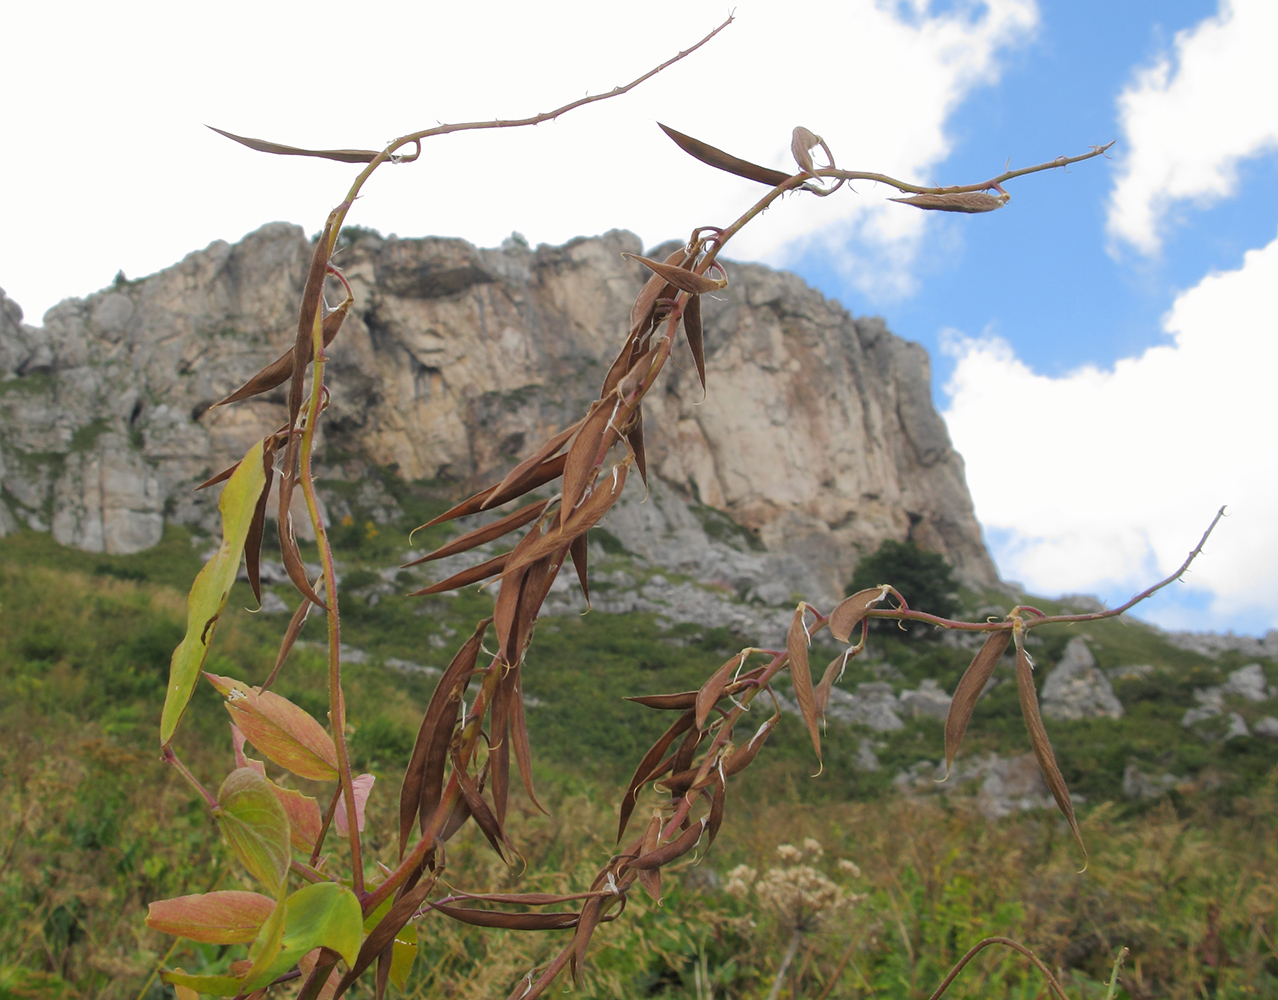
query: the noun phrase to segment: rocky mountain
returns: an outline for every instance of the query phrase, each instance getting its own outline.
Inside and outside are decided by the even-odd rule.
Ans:
[[[981,588],[999,584],[964,486],[963,464],[932,405],[926,351],[889,333],[881,319],[856,319],[793,275],[751,265],[734,265],[728,289],[704,303],[708,386],[704,399],[690,356],[680,353],[645,408],[652,490],[646,499],[639,482],[605,526],[641,557],[774,603],[798,593],[823,602],[839,596],[860,555],[887,539],[910,538],[950,559],[962,581]],[[255,439],[281,425],[285,411],[282,392],[223,409],[210,406],[289,345],[312,244],[298,227],[275,222],[232,245],[220,241],[157,274],[59,304],[34,328],[0,291],[0,535],[24,524],[86,550],[126,553],[156,544],[167,521],[215,528],[215,498],[190,487],[238,458]],[[642,251],[637,237],[621,231],[533,250],[513,236],[500,249],[478,249],[460,240],[386,238],[354,229],[338,258],[358,299],[331,354],[332,403],[324,428],[325,476],[359,480],[370,463],[459,492],[507,467],[584,410],[626,330],[630,305],[645,273],[620,253]]]

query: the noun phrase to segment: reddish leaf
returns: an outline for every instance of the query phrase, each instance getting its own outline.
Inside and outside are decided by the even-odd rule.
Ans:
[[[206,673],[206,677],[227,700],[226,706],[234,723],[254,746],[276,764],[300,776],[317,780],[335,780],[337,776],[337,755],[332,739],[321,725],[305,711],[285,698],[270,691],[261,691],[232,678]]]
[[[650,778],[669,748],[677,737],[693,726],[695,718],[693,710],[684,712],[667,730],[649,750],[641,760],[633,775],[622,800],[617,840],[620,841],[636,802],[638,791]]]
[[[444,580],[411,593],[407,596],[425,596],[457,589],[501,573],[505,568],[510,558],[511,553],[505,553],[451,576]]]
[[[146,924],[153,929],[194,941],[215,944],[251,943],[262,925],[275,909],[276,901],[260,893],[240,891],[217,891],[149,903]]]
[[[363,832],[365,824],[365,804],[376,780],[373,774],[361,774],[352,779],[352,789],[355,806],[357,825],[357,830]],[[340,836],[349,836],[349,824],[346,806],[345,795],[339,796],[334,816],[334,825],[337,832]]]
[[[705,683],[698,693],[695,702],[697,728],[702,730],[706,729],[706,722],[710,712],[720,699],[731,678],[734,671],[744,665],[746,654],[736,654],[720,666]]]
[[[628,862],[628,867],[638,870],[659,868],[682,856],[695,848],[707,826],[709,821],[708,817],[702,817],[699,822],[695,823],[677,837],[663,845]]]
[[[545,460],[531,473],[502,492],[498,492],[496,486],[480,491],[420,527],[428,527],[504,504],[559,477],[563,471],[567,455],[560,455]],[[562,433],[576,430],[577,424],[573,426]]]

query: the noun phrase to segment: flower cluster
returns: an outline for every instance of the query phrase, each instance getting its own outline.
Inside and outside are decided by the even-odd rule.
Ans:
[[[783,925],[795,931],[804,932],[814,930],[825,918],[854,903],[861,897],[849,893],[813,864],[823,859],[824,851],[820,843],[807,837],[801,846],[786,844],[777,845],[776,852],[781,864],[770,868],[760,876],[757,870],[746,865],[739,865],[727,873],[725,891],[739,899],[746,899],[752,891],[764,909],[772,911]],[[837,866],[841,872],[856,877],[860,875],[860,869],[848,859],[840,859]]]

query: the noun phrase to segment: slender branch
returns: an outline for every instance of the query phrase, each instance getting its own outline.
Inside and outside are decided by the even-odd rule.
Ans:
[[[827,177],[850,181],[867,180],[885,184],[906,193],[953,194],[986,191],[1014,178],[1047,170],[1064,167],[1103,155],[1115,144],[1115,140],[1103,145],[1096,146],[1089,152],[1072,157],[1060,156],[1053,160],[1028,167],[1006,171],[987,181],[975,184],[947,186],[922,186],[903,181],[882,173],[845,170],[833,167],[819,168],[814,172],[818,177]],[[809,178],[812,174],[800,174],[796,177]]]
[[[203,797],[211,812],[219,809],[220,805],[216,797],[205,788],[202,784],[179,759],[171,745],[164,748],[162,758],[165,762],[175,767],[183,777]]]
[[[1060,1000],[1069,1000],[1062,987],[1050,970],[1027,948],[1009,937],[988,937],[971,948],[958,962],[928,1000],[936,1000],[943,995],[966,964],[983,949],[995,944],[1000,944],[1013,949],[1029,959],[1043,974],[1048,981],[1050,988]]]

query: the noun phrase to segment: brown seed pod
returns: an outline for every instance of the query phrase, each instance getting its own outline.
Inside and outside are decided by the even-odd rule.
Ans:
[[[1086,860],[1087,853],[1075,815],[1069,791],[1057,765],[1051,745],[1041,718],[1032,672],[1032,663],[1024,648],[1022,628],[1015,628],[1016,670],[1018,694],[1031,745],[1044,778],[1068,824]]]
[[[640,262],[677,289],[695,295],[721,290],[727,286],[727,278],[713,279],[688,269],[656,261],[642,256],[623,252],[624,257]]]
[[[889,588],[885,586],[879,586],[860,591],[844,599],[829,615],[829,628],[833,636],[841,642],[848,643],[852,631],[874,605],[882,602],[888,596]]]
[[[659,123],[660,128],[689,155],[715,168],[773,187],[780,185],[790,178],[785,173],[758,165],[729,154],[724,151]]]
[[[888,200],[909,205],[926,210],[974,214],[989,212],[1003,207],[1011,197],[1005,194],[992,195],[987,192],[967,192],[963,193],[927,193]]]
[[[808,660],[808,650],[809,638],[803,621],[807,608],[806,604],[801,603],[795,613],[787,635],[787,652],[795,696],[810,735],[819,764],[821,760],[821,752],[818,715]]]
[[[961,678],[954,692],[945,722],[945,748],[947,775],[961,743],[976,703],[991,675],[1011,640],[1011,633],[1008,628],[991,633]]]

